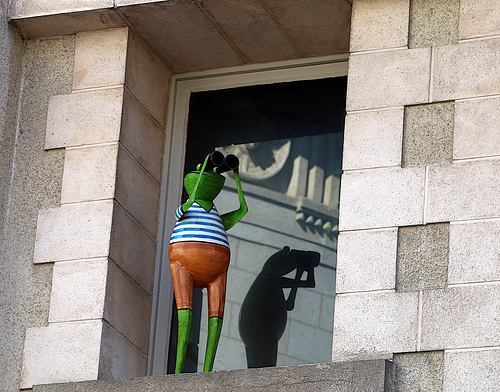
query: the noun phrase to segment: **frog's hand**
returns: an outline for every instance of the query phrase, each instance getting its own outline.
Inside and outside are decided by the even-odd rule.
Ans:
[[[238,168],[234,170],[234,175],[237,187],[239,201],[240,205],[239,209],[225,214],[221,216],[221,219],[225,229],[227,231],[243,218],[243,216],[247,213],[248,209],[243,193],[241,186]]]

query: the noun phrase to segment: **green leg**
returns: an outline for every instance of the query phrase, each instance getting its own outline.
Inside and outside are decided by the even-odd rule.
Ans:
[[[208,333],[206,354],[205,358],[204,367],[204,372],[208,372],[212,371],[219,339],[222,327],[222,318],[218,317],[210,317],[209,320]]]
[[[177,350],[175,372],[177,375],[183,372],[186,356],[188,343],[191,329],[192,319],[192,310],[188,309],[181,309],[177,311],[178,319],[178,331]]]

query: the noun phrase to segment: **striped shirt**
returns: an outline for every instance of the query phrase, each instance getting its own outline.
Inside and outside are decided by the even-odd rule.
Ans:
[[[182,205],[176,209],[175,214],[177,221],[170,239],[170,244],[181,242],[191,242],[195,241],[212,243],[221,245],[229,248],[229,242],[221,219],[215,206],[207,213],[199,204],[195,202],[185,213],[182,209]]]

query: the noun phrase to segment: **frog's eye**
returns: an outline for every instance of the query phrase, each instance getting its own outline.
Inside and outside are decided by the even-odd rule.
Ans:
[[[198,164],[196,167],[196,170],[199,171],[201,170],[202,166],[202,164]]]

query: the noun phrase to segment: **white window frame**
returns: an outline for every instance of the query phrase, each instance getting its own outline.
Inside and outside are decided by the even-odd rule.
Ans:
[[[168,249],[170,234],[175,223],[173,213],[181,201],[185,153],[187,137],[187,125],[190,93],[195,92],[285,82],[320,79],[347,75],[347,54],[331,56],[220,69],[194,73],[175,75],[171,81],[166,133],[164,161],[161,190],[158,238],[155,273],[148,368],[148,375],[162,375],[167,373],[173,296],[168,254]]]

